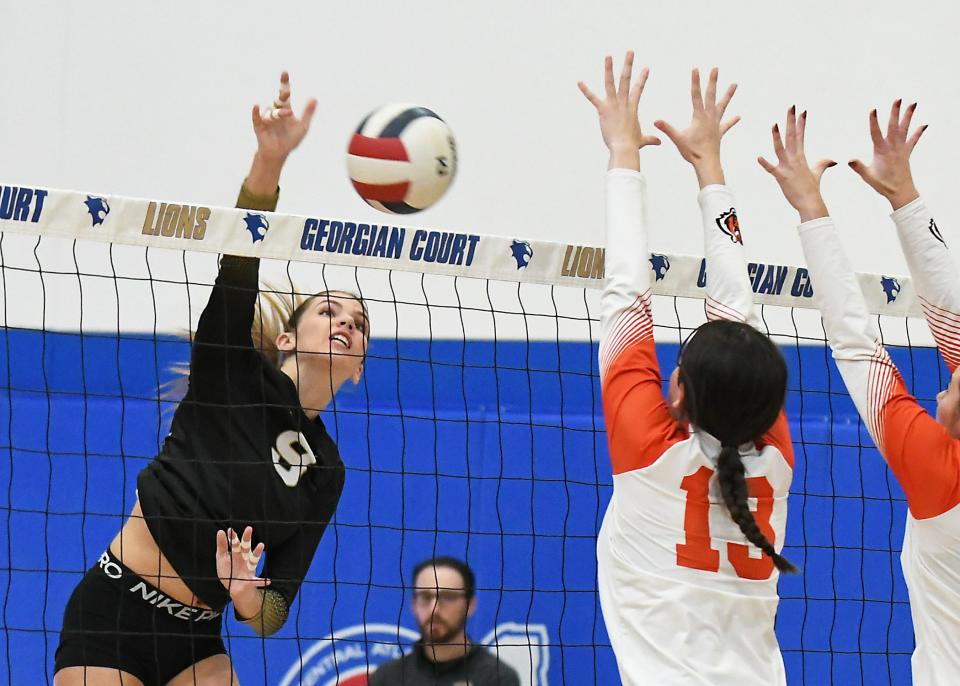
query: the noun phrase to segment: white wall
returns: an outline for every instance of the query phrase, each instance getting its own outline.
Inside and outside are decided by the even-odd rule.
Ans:
[[[874,105],[884,111],[895,97],[921,101],[917,121],[932,124],[914,158],[917,181],[936,211],[948,243],[960,243],[960,214],[952,201],[958,134],[952,123],[960,100],[954,43],[960,8],[947,0],[920,3],[811,1],[799,3],[622,0],[591,3],[489,0],[483,3],[417,0],[398,2],[203,2],[176,0],[158,3],[1,0],[0,57],[4,76],[0,96],[0,181],[224,205],[231,204],[255,146],[248,115],[251,104],[271,101],[280,69],[290,69],[297,107],[311,94],[322,101],[312,133],[287,166],[281,212],[369,217],[377,214],[354,195],[344,169],[344,150],[350,133],[367,110],[388,101],[416,101],[436,110],[454,127],[462,164],[452,189],[436,207],[410,219],[411,223],[477,232],[596,244],[602,240],[602,186],[605,157],[594,114],[575,86],[581,77],[599,89],[603,54],[634,48],[653,73],[641,107],[644,125],[660,117],[683,124],[689,116],[688,77],[690,67],[720,65],[722,81],[735,80],[741,85],[730,111],[745,117],[724,144],[728,181],[735,189],[750,258],[785,263],[802,262],[794,230],[795,218],[754,158],[770,153],[769,126],[793,103],[810,110],[808,141],[812,157],[831,156],[840,161],[870,153],[866,114]],[[825,191],[857,270],[904,274],[905,270],[882,200],[842,165],[828,175]],[[668,143],[642,154],[652,193],[653,249],[665,252],[700,253],[695,177]]]

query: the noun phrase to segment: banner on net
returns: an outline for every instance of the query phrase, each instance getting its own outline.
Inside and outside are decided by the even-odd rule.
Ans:
[[[380,269],[388,269],[473,278],[600,289],[604,280],[605,252],[603,247],[511,238],[461,230],[428,228],[392,223],[402,218],[305,216],[24,186],[0,184],[0,231],[143,246]],[[748,272],[758,303],[811,308],[814,287],[806,267],[750,262]],[[708,274],[702,257],[653,253],[648,257],[654,294],[702,298]],[[922,317],[909,277],[862,273],[857,275],[872,314]]]

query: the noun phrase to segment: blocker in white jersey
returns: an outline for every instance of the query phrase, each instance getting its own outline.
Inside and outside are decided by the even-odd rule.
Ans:
[[[907,137],[915,104],[901,117],[899,100],[892,109],[886,138],[880,131],[875,109],[869,116],[875,156],[871,166],[855,160],[850,166],[891,202],[898,233],[929,326],[952,376],[948,388],[938,395],[937,419],[932,418],[906,389],[902,377],[885,350],[819,190],[819,174],[825,169],[822,162],[811,174],[803,154],[804,118],[788,114],[785,142],[776,138],[779,166],[765,165],[778,181],[789,202],[801,213],[800,238],[813,281],[815,301],[823,316],[824,327],[844,382],[874,441],[905,492],[909,508],[901,559],[909,594],[917,645],[911,662],[916,686],[945,686],[960,683],[960,371],[960,278],[948,252],[946,242],[912,182],[908,158],[924,128]]]
[[[787,366],[774,344],[754,327],[751,291],[733,197],[724,183],[719,157],[719,138],[733,123],[720,123],[734,88],[716,101],[716,70],[711,74],[705,100],[700,94],[699,73],[693,73],[694,121],[686,132],[658,122],[698,173],[706,255],[708,323],[699,328],[685,346],[665,401],[653,336],[650,295],[651,273],[646,231],[646,189],[636,150],[646,142],[635,120],[639,93],[629,92],[630,55],[617,94],[607,58],[607,100],[602,102],[581,86],[598,109],[604,138],[612,152],[607,182],[606,284],[602,297],[601,383],[614,487],[598,540],[598,581],[603,614],[624,684],[785,685],[784,665],[774,631],[779,569],[794,569],[779,553],[784,541],[787,498],[793,471],[793,452],[783,408]]]

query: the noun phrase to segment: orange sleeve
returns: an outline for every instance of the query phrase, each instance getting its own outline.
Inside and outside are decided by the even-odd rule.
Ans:
[[[786,414],[785,408],[783,408],[774,424],[756,443],[757,448],[760,449],[768,445],[772,446],[779,450],[792,470],[794,466],[794,455],[793,446]]]
[[[951,437],[919,404],[907,391],[902,380],[898,375],[894,392],[883,408],[884,456],[907,496],[909,509],[916,519],[924,519],[940,515],[960,504],[960,441]]]
[[[603,378],[602,396],[609,448],[614,475],[650,466],[672,445],[687,438],[687,433],[671,418],[663,395],[660,371],[653,338],[648,337],[634,343],[622,351],[609,366]]]

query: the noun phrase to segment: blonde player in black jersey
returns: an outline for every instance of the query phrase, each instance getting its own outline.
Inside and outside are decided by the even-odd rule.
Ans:
[[[238,681],[220,635],[222,612],[231,601],[237,618],[263,636],[281,627],[340,497],[344,481],[344,463],[318,415],[345,381],[359,381],[368,341],[368,320],[364,304],[349,293],[329,292],[314,295],[294,311],[279,334],[255,345],[252,330],[263,333],[255,314],[258,297],[258,259],[223,256],[215,285],[194,335],[187,392],[174,415],[170,431],[157,458],[138,477],[138,500],[119,534],[78,585],[67,604],[55,668],[55,686],[128,686],[234,684]],[[284,72],[279,96],[267,113],[254,106],[252,114],[258,149],[237,206],[267,212],[276,208],[279,176],[286,159],[306,134],[317,103],[311,100],[299,118],[291,110],[289,80]],[[262,576],[256,569],[265,552]]]

